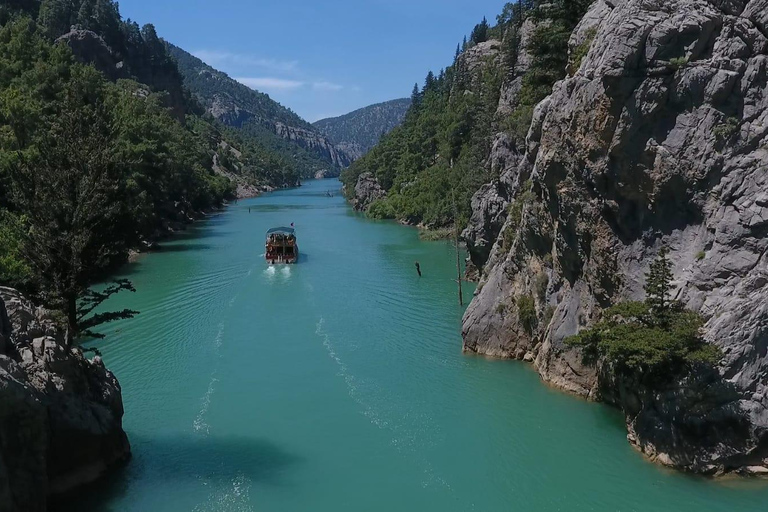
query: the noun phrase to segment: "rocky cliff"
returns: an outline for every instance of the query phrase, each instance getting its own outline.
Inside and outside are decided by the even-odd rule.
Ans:
[[[267,95],[254,90],[238,82],[222,72],[218,71],[184,50],[171,44],[167,44],[168,51],[176,61],[184,80],[184,84],[211,115],[223,124],[234,128],[257,143],[277,150],[286,157],[297,160],[307,179],[322,169],[337,176],[340,169],[351,164],[351,158],[338,148],[322,133],[289,109],[277,103]]]
[[[122,425],[123,409],[120,386],[113,374],[107,370],[99,357],[89,360],[84,357],[79,349],[66,350],[62,334],[49,312],[34,306],[14,290],[0,286],[0,512],[45,512],[49,499],[72,491],[101,477],[104,473],[130,456],[130,447]]]
[[[520,215],[507,215],[488,257],[476,250],[477,261],[487,260],[477,293],[464,318],[464,346],[467,351],[531,361],[544,380],[571,392],[619,405],[626,415],[630,441],[649,457],[667,465],[705,473],[768,471],[768,306],[768,260],[768,195],[768,0],[597,0],[571,37],[571,54],[588,49],[569,77],[557,83],[552,94],[537,107],[523,157],[506,158],[505,183],[531,182],[523,189],[494,183],[476,195],[474,229],[492,236],[505,203]],[[669,246],[674,264],[675,298],[706,316],[706,339],[720,347],[724,356],[716,372],[697,371],[662,390],[645,390],[633,383],[611,381],[605,367],[584,365],[579,353],[566,347],[562,341],[596,319],[604,308],[618,300],[643,298],[644,273],[662,245]],[[535,320],[521,321],[523,298],[535,304]]]

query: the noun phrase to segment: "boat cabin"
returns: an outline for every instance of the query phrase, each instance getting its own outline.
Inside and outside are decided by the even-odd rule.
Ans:
[[[290,227],[279,227],[268,230],[266,234],[266,247],[265,258],[269,264],[295,263],[298,258],[298,247],[294,228]]]

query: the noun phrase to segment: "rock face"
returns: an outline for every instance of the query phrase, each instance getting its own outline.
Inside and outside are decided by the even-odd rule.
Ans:
[[[319,156],[333,164],[340,167],[348,167],[352,160],[345,154],[334,146],[326,137],[315,131],[304,128],[290,126],[284,123],[278,122],[274,124],[274,130],[277,135]]]
[[[518,148],[508,133],[501,132],[495,136],[488,160],[491,176],[499,176],[492,182],[481,187],[472,198],[472,214],[467,227],[462,234],[469,252],[468,267],[468,276],[481,270],[489,261],[494,244],[498,237],[505,222],[510,201],[514,198],[522,184],[529,177],[531,165],[524,165],[524,157],[525,148]],[[501,89],[497,116],[510,115],[518,104],[518,96],[521,88],[523,76],[529,69],[530,57],[527,48],[531,35],[536,26],[531,20],[526,20],[522,25],[518,35],[520,39],[519,50],[514,65],[508,72]],[[477,68],[476,62],[488,57],[497,58],[499,43],[489,42],[482,57],[467,52],[468,66]],[[516,34],[506,33],[505,38],[512,37]]]
[[[115,465],[130,458],[130,447],[122,426],[123,409],[120,386],[113,374],[106,369],[99,357],[87,361],[79,349],[67,350],[61,333],[46,310],[35,308],[15,290],[0,287],[0,328],[5,344],[0,345],[0,512],[28,512],[45,511],[48,498],[72,491],[94,481]]]
[[[350,201],[353,206],[356,210],[363,211],[373,202],[386,196],[386,192],[380,185],[372,173],[362,173],[359,177],[354,190],[354,196]]]
[[[68,45],[77,59],[81,62],[88,64],[92,64],[112,80],[123,78],[127,78],[129,75],[122,61],[118,62],[119,59],[115,56],[112,50],[101,37],[93,31],[73,27],[69,32],[59,37],[56,41]]]
[[[592,38],[590,49],[577,71],[555,86],[552,95],[537,107],[524,154],[513,173],[531,176],[533,199],[525,203],[521,219],[507,218],[492,250],[477,293],[464,318],[464,350],[491,355],[531,360],[544,380],[569,391],[619,405],[626,414],[630,441],[653,460],[692,471],[714,473],[728,471],[763,472],[768,460],[768,228],[768,0],[597,0],[571,37],[571,50]],[[676,299],[707,317],[706,338],[721,348],[725,356],[716,372],[698,371],[662,391],[645,390],[630,382],[611,382],[605,367],[584,366],[580,354],[564,345],[563,340],[596,319],[605,307],[620,300],[643,298],[644,274],[663,244],[671,248]],[[475,201],[479,239],[487,239],[498,224],[498,208],[508,198],[496,185],[486,188]],[[519,313],[522,297],[534,300],[537,318],[533,326],[522,324]]]

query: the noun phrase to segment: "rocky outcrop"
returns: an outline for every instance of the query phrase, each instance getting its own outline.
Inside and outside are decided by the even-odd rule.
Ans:
[[[124,64],[114,53],[101,36],[92,31],[81,29],[73,26],[69,32],[59,37],[56,42],[65,44],[69,46],[76,58],[81,62],[88,64],[92,64],[99,70],[112,80],[130,77],[124,66]]]
[[[311,152],[320,156],[324,159],[339,167],[347,167],[351,162],[350,158],[345,154],[337,149],[327,138],[315,131],[303,128],[291,126],[280,122],[274,123],[274,130],[277,135]]]
[[[369,205],[375,201],[386,197],[386,191],[380,185],[372,173],[362,173],[359,177],[354,190],[354,195],[350,200],[353,207],[357,210],[362,211],[366,210]]]
[[[533,197],[524,204],[521,217],[505,219],[477,293],[464,318],[464,350],[532,361],[544,380],[572,392],[619,405],[626,415],[630,441],[652,459],[676,467],[710,474],[727,471],[764,472],[768,466],[768,264],[768,176],[768,0],[733,1],[705,0],[597,0],[572,37],[571,50],[592,39],[589,51],[573,74],[556,85],[551,96],[537,107],[521,165],[530,165]],[[644,273],[662,245],[671,248],[676,298],[707,317],[706,339],[722,348],[724,357],[716,373],[700,369],[662,391],[644,389],[635,383],[609,381],[607,368],[584,365],[579,353],[564,346],[564,339],[595,320],[604,308],[619,300],[643,298]],[[478,219],[494,218],[494,200],[476,201]],[[534,300],[536,322],[521,322],[521,305]]]
[[[101,477],[110,469],[130,457],[130,447],[122,425],[123,410],[120,386],[113,374],[107,370],[98,356],[89,362],[79,349],[67,349],[62,334],[48,311],[35,307],[14,290],[0,286],[0,326],[6,343],[0,347],[0,512],[28,512],[45,511],[48,499],[72,491]]]

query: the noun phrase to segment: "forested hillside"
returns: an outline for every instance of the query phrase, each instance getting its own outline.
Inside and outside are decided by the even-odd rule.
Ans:
[[[328,175],[336,175],[350,163],[350,158],[336,147],[320,132],[289,109],[270,99],[268,95],[253,90],[209,66],[199,59],[172,44],[168,44],[169,52],[177,62],[185,84],[210,115],[225,125],[234,128],[245,138],[282,155],[290,156],[304,178],[312,177],[318,172],[326,171]]]
[[[302,176],[291,152],[274,150],[211,119],[185,89],[177,65],[150,24],[141,28],[129,20],[122,21],[116,3],[109,0],[22,0],[0,5],[0,283],[24,289],[48,306],[66,313],[72,337],[78,333],[78,300],[88,295],[89,285],[115,265],[124,262],[130,249],[145,245],[237,195],[253,195],[262,187],[292,185]]]
[[[359,159],[378,143],[384,135],[388,133],[402,122],[411,104],[411,99],[403,98],[368,106],[339,117],[323,119],[312,124],[331,139],[339,149],[346,153],[353,160]]]
[[[423,84],[414,86],[411,107],[402,125],[383,138],[380,144],[341,175],[347,192],[359,208],[366,209],[371,217],[396,219],[433,228],[459,223],[464,228],[471,214],[471,197],[499,171],[489,157],[494,144],[505,144],[511,154],[521,152],[536,104],[549,94],[554,83],[566,75],[569,65],[568,42],[571,32],[591,2],[587,0],[546,2],[534,0],[507,4],[493,26],[484,20],[474,27],[469,38],[457,47],[453,64],[437,73],[429,72]],[[583,55],[571,55],[572,60],[579,60]],[[364,174],[360,187],[355,186]]]

